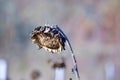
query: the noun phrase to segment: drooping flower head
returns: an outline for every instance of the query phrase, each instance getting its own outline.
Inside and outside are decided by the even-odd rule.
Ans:
[[[65,43],[67,39],[66,38],[66,37],[60,28],[56,25],[52,26],[46,25],[45,26],[41,26],[37,27],[32,31],[31,38],[33,43],[37,45],[40,49],[43,48],[49,52],[53,53],[57,53],[63,51],[61,50],[65,50]]]

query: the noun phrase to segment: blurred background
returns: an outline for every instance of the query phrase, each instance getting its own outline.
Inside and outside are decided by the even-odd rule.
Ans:
[[[63,60],[66,65],[62,73],[64,73],[64,77],[60,80],[69,80],[69,78],[73,78],[75,80],[75,75],[71,73],[71,69],[73,65],[69,49],[66,45],[67,49],[61,53],[63,54],[50,54],[43,49],[39,50],[37,48],[33,43],[32,45],[29,35],[34,28],[40,25],[49,24],[51,25],[56,24],[64,31],[70,41],[76,56],[78,65],[79,73],[80,71],[81,80],[120,80],[120,35],[120,0],[0,0],[0,80],[58,80],[55,74],[57,74],[56,67],[52,67],[56,62],[60,64]]]

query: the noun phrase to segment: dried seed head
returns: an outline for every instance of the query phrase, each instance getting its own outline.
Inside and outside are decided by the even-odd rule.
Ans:
[[[55,27],[51,26],[40,26],[36,28],[35,28],[32,32],[31,38],[33,43],[37,44],[39,48],[43,48],[49,52],[53,53],[62,52],[60,51],[65,50],[65,47],[66,37],[62,35],[61,31],[59,31],[59,28],[54,26]]]

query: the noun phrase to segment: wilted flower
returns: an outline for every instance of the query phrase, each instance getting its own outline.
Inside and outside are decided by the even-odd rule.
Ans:
[[[46,26],[47,25],[43,26],[40,26],[34,29],[31,34],[31,38],[33,43],[38,44],[36,45],[40,48],[39,49],[43,48],[49,52],[53,53],[57,53],[63,51],[61,50],[65,50],[65,43],[66,41],[71,51],[71,55],[73,60],[74,66],[72,70],[74,70],[77,80],[80,80],[79,72],[78,71],[76,59],[74,53],[72,49],[72,46],[71,46],[69,41],[66,36],[63,32],[57,25],[53,26],[48,26],[50,25]]]
[[[32,42],[38,45],[39,49],[43,48],[49,52],[53,53],[62,52],[60,51],[65,50],[65,46],[66,38],[62,31],[60,29],[57,25],[53,26],[40,26],[34,29],[32,32],[31,36]]]

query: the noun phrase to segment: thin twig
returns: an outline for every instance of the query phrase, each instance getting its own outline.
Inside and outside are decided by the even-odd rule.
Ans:
[[[80,80],[80,77],[77,65],[77,63],[73,50],[69,41],[67,39],[67,42],[69,46],[71,51],[71,55],[73,62],[74,66],[73,69],[76,75],[77,80]]]
[[[61,29],[57,26],[56,26],[58,29],[58,31],[59,29],[62,34],[66,39],[71,52],[71,56],[73,61],[73,65],[74,65],[73,69],[75,73],[77,80],[80,80],[80,77],[77,65],[77,63],[73,50],[69,40],[68,39]]]

